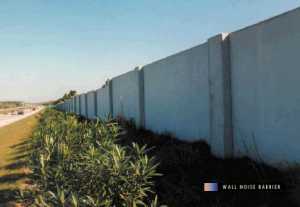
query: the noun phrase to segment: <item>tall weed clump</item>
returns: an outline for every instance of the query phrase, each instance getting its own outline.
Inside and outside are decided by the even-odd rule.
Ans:
[[[157,164],[155,164],[153,158],[147,156],[145,148],[133,143],[130,147],[120,146],[116,142],[120,129],[116,123],[110,122],[85,122],[79,121],[75,116],[63,113],[53,110],[47,110],[43,115],[37,128],[34,133],[32,143],[32,153],[30,157],[30,165],[33,172],[34,190],[34,199],[33,206],[89,206],[93,207],[124,206],[157,206],[157,200],[152,190],[153,184],[152,178],[158,175],[156,172]]]

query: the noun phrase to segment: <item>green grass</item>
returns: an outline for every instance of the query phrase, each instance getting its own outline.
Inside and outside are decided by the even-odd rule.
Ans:
[[[0,207],[2,202],[11,201],[17,189],[25,187],[26,183],[27,176],[29,172],[25,165],[24,157],[26,156],[27,150],[26,146],[28,140],[31,136],[34,128],[38,122],[38,115],[34,115],[4,127],[0,128]]]

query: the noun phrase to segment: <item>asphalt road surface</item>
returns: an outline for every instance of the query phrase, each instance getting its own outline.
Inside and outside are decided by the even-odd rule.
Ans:
[[[39,112],[42,108],[43,107],[40,107],[38,108],[34,111],[26,111],[25,110],[24,115],[4,115],[0,114],[0,127],[6,126],[20,120],[32,115]]]

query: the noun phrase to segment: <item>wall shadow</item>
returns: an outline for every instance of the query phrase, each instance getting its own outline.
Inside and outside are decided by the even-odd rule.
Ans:
[[[28,162],[28,158],[32,150],[30,148],[31,138],[27,139],[20,143],[10,146],[13,151],[9,157],[8,161],[10,162],[6,165],[1,167],[0,169],[7,173],[0,177],[0,185],[4,188],[0,190],[0,207],[5,206],[10,202],[15,202],[18,198],[20,186],[18,186],[19,181],[23,181],[24,179],[24,184],[27,184],[27,181],[30,180],[30,174],[28,169],[27,171]]]

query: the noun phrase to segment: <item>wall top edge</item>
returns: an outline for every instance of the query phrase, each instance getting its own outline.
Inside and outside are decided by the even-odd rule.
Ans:
[[[137,72],[141,69],[137,69],[137,67],[135,67],[135,68],[129,71],[123,73],[110,79],[110,81],[114,81],[112,80],[117,79],[130,73]]]
[[[150,65],[158,63],[165,60],[169,58],[175,57],[189,51],[199,47],[207,45],[209,43],[206,41],[204,42],[199,44],[195,46],[185,49],[170,55],[165,57],[158,60],[156,60],[143,66],[141,69],[141,70],[146,67]]]
[[[285,16],[290,15],[292,13],[300,12],[300,7],[299,7],[292,9],[283,13],[281,13],[279,14],[266,19],[258,22],[251,25],[249,25],[237,30],[230,33],[231,34],[237,33],[254,27],[260,26],[277,19],[282,17]]]
[[[95,90],[91,90],[85,93],[86,94],[90,94],[95,92]]]

